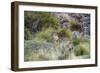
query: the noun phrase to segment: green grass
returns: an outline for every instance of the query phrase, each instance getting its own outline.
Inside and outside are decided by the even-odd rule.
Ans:
[[[52,28],[47,28],[49,29],[46,29],[43,31],[37,33],[35,37],[35,39],[40,40],[44,40],[48,42],[51,42],[52,41],[52,37],[51,36],[52,32],[57,31]],[[34,40],[34,39],[33,38],[33,40]]]
[[[67,59],[65,60],[72,59],[83,59],[90,58],[90,46],[89,41],[86,41],[82,42],[82,41],[77,45],[73,46],[73,49],[70,51],[69,52],[67,45],[66,47],[66,42],[68,41],[63,41],[62,43],[58,44],[54,44],[53,42],[49,42],[42,40],[36,39],[32,39],[34,40],[25,40],[24,44],[25,42],[24,48],[25,46],[24,55],[25,55],[24,60],[27,61],[38,61],[53,60],[63,60]]]
[[[90,46],[89,42],[81,42],[80,44],[74,47],[74,51],[76,56],[84,56],[85,55],[86,57],[86,54],[89,58],[90,54]]]

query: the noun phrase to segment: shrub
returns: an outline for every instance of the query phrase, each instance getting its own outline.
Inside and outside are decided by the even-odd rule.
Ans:
[[[41,40],[42,39],[48,41],[46,42],[51,42],[52,40],[52,35],[51,37],[52,32],[57,31],[52,28],[49,28],[45,30],[37,33],[36,36],[36,38]]]
[[[78,38],[74,38],[73,41],[73,45],[75,46],[79,45],[81,41],[80,37],[76,37]]]
[[[30,30],[26,27],[24,29],[24,38],[25,40],[29,40],[32,39],[32,34]]]
[[[71,30],[67,29],[66,32],[66,37],[70,39],[72,38],[72,34]]]
[[[90,55],[90,49],[89,45],[90,47],[89,43],[85,42],[84,43],[80,43],[78,46],[74,47],[74,51],[76,55],[76,56],[89,55]]]
[[[75,19],[74,19],[70,21],[70,24],[73,25],[77,25],[78,23],[79,22]]]
[[[87,43],[81,43],[79,46],[81,50],[82,53],[80,54],[84,55],[88,55],[90,52],[90,47],[89,43],[85,42]]]
[[[69,39],[73,38],[72,37],[72,33],[70,29],[61,29],[57,32],[59,32],[59,36],[62,37],[67,37]]]
[[[77,31],[81,32],[82,30],[81,26],[77,20],[71,20],[70,22],[71,26],[70,24],[70,29],[73,31]]]

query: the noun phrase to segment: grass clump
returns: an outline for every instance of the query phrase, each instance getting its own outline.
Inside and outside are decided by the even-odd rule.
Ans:
[[[25,27],[24,30],[25,36],[24,34],[24,39],[28,40],[32,39],[33,36],[30,30],[28,29],[30,28]]]
[[[81,38],[79,37],[75,38],[73,40],[73,45],[76,46],[80,44],[81,40]]]
[[[81,42],[80,44],[75,47],[74,51],[77,57],[78,56],[89,55],[90,53],[90,47],[88,42]]]
[[[60,29],[58,32],[60,37],[64,37],[70,39],[72,38],[72,33],[70,29]]]
[[[36,38],[39,40],[42,40],[40,39],[47,41],[47,42],[51,42],[52,41],[52,37],[51,36],[52,32],[56,31],[52,28],[49,28],[36,34]]]

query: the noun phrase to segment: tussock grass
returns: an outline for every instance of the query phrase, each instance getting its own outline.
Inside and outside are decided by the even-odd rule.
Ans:
[[[25,43],[25,47],[24,56],[25,54],[24,60],[27,61],[38,61],[53,60],[63,60],[67,59],[65,60],[72,59],[83,59],[90,58],[90,48],[89,41],[81,42],[76,46],[76,45],[72,47],[70,51],[69,48],[66,44],[68,42],[64,40],[60,43],[56,44],[52,42],[48,42],[43,40],[41,41],[42,40],[38,41],[40,40],[37,41],[36,39],[33,40],[26,40]]]

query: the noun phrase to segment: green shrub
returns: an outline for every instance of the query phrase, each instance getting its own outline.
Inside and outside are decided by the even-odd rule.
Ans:
[[[88,55],[90,52],[90,47],[89,43],[85,42],[87,43],[81,43],[79,46],[81,50],[83,56],[84,55]]]
[[[71,22],[70,20],[70,25],[71,23],[70,28],[72,31],[77,31],[81,32],[82,30],[81,25],[77,23],[80,23],[76,20],[72,20]]]
[[[79,22],[75,19],[74,19],[70,21],[70,24],[73,25],[77,25],[78,23]]]
[[[85,42],[84,43],[80,43],[78,46],[74,47],[74,53],[75,51],[76,56],[89,55],[90,55],[90,47],[89,43]]]
[[[80,37],[76,38],[74,38],[73,41],[73,45],[75,46],[79,45],[81,41]]]
[[[37,33],[36,36],[36,38],[41,40],[42,39],[48,41],[46,42],[51,42],[52,40],[52,35],[51,37],[52,32],[57,31],[52,28],[49,28],[45,30]]]
[[[62,37],[67,37],[69,39],[73,38],[72,37],[72,33],[70,29],[61,29],[57,32],[59,32],[59,36]]]
[[[26,27],[24,29],[24,38],[25,40],[29,40],[32,39],[32,34],[30,30]]]
[[[66,32],[66,37],[70,39],[72,38],[72,34],[71,30],[67,29]]]

